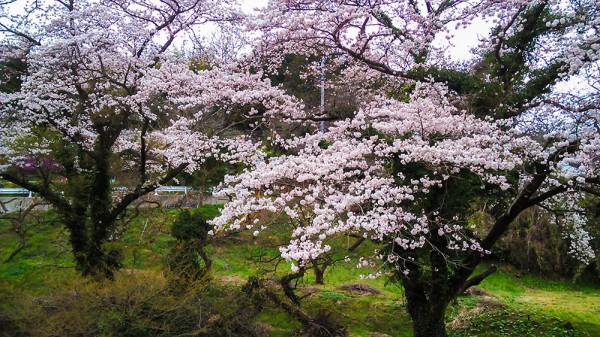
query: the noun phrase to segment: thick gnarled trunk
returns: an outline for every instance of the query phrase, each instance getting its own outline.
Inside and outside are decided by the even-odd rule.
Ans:
[[[447,337],[445,326],[445,311],[446,305],[442,303],[413,303],[409,305],[409,313],[413,321],[414,337]]]
[[[79,270],[83,276],[87,276],[95,278],[99,278],[114,279],[114,271],[117,267],[118,263],[111,254],[107,254],[103,248],[104,243],[107,241],[107,237],[100,238],[96,233],[101,232],[109,233],[107,229],[111,226],[111,223],[101,223],[106,228],[102,231],[92,227],[97,227],[98,223],[92,225],[93,220],[86,219],[85,216],[75,216],[71,214],[64,218],[66,227],[69,229],[71,246],[75,260],[77,270]],[[94,234],[89,232],[96,232]]]
[[[418,283],[413,283],[409,280],[405,280],[404,285],[407,302],[407,310],[413,321],[414,337],[447,337],[445,326],[445,313],[448,303],[447,296],[442,289],[436,289],[433,291],[428,291]]]
[[[91,167],[92,172],[87,178],[87,182],[83,184],[74,184],[71,196],[71,207],[61,210],[65,224],[70,232],[70,238],[77,269],[86,277],[114,279],[114,270],[118,268],[120,264],[116,255],[110,252],[106,252],[104,245],[109,239],[112,233],[114,221],[110,215],[112,206],[110,179],[110,149],[111,143],[108,136],[105,132],[100,132],[94,153],[90,157],[93,163]],[[80,179],[77,175],[74,179]]]

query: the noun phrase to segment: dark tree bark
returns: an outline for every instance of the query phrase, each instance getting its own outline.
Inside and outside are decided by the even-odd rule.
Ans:
[[[326,267],[321,268],[319,267],[317,262],[315,261],[313,261],[313,268],[315,276],[315,284],[322,285],[324,284],[324,275],[325,269]]]
[[[452,296],[453,290],[448,283],[451,265],[448,264],[447,256],[444,253],[444,239],[436,235],[431,237],[431,244],[440,248],[428,252],[423,258],[428,260],[432,271],[428,272],[424,271],[422,266],[417,263],[410,263],[408,275],[402,275],[402,283],[404,290],[407,303],[407,310],[412,319],[414,332],[414,337],[447,337],[445,326],[445,312],[448,305],[454,297]],[[403,248],[395,247],[397,252]]]
[[[421,299],[417,294],[412,294],[407,308],[413,322],[414,337],[447,337],[444,318],[445,318],[445,310],[447,305],[443,303],[432,305],[425,299]]]
[[[213,261],[210,258],[206,252],[203,244],[199,244],[195,245],[197,246],[198,253],[204,262],[205,266],[204,267],[205,271],[204,274],[207,274],[211,269]]]
[[[332,258],[326,254],[325,254],[323,258],[313,260],[312,262],[312,266],[315,276],[315,283],[321,285],[325,284],[324,283],[324,275],[327,268],[334,262]]]

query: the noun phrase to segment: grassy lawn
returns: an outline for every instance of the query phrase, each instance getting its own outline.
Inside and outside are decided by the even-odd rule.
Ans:
[[[451,336],[458,337],[507,336],[600,336],[600,285],[586,284],[575,284],[568,280],[557,280],[528,275],[503,265],[497,272],[484,281],[473,295],[460,297],[448,310],[447,322]],[[385,277],[373,279],[361,279],[361,275],[373,271],[355,268],[355,262],[346,263],[342,262],[327,268],[324,285],[316,285],[311,271],[296,283],[297,293],[302,299],[302,308],[312,315],[327,313],[334,319],[347,327],[351,336],[371,337],[378,333],[393,336],[412,336],[411,323],[406,311],[401,287],[388,283]],[[63,293],[71,294],[87,287],[74,272],[66,235],[59,225],[53,222],[41,222],[28,231],[28,246],[10,261],[0,264],[0,333],[4,318],[15,314],[17,305],[28,305],[37,310],[31,302]],[[213,244],[208,250],[214,262],[211,274],[218,296],[232,296],[229,301],[237,301],[248,277],[277,278],[289,272],[289,263],[276,259],[279,245],[285,242],[284,232],[276,228],[265,231],[255,238],[249,233],[233,234]],[[118,242],[112,243],[125,253],[124,271],[120,273],[114,287],[121,287],[127,298],[141,295],[130,289],[140,289],[136,282],[151,282],[151,288],[161,289],[164,279],[164,263],[173,239],[169,236],[169,226],[176,216],[178,211],[156,209],[145,213],[131,222]],[[270,336],[291,336],[301,325],[276,306],[267,306],[254,318],[263,325]],[[6,220],[0,223],[0,258],[3,262],[17,247],[17,239]],[[95,324],[103,324],[98,331],[99,336],[114,322],[112,317],[118,313],[100,314]],[[367,294],[345,290],[340,287],[355,283],[367,285],[377,293]],[[89,295],[94,300],[111,292],[101,294]],[[41,215],[51,220],[51,211]],[[128,322],[121,312],[119,318]],[[162,301],[161,305],[167,305],[170,301]],[[84,308],[80,312],[96,309]],[[339,242],[342,247],[348,243]]]
[[[592,336],[600,336],[600,289],[599,285],[583,284],[574,284],[569,281],[552,280],[530,275],[517,276],[519,272],[507,266],[491,276],[482,283],[482,288],[494,295],[499,301],[510,307],[516,308],[536,318],[544,319],[549,317],[556,318],[569,323],[576,329],[586,331]]]

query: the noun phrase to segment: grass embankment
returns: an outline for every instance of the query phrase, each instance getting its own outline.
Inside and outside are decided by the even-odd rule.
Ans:
[[[164,263],[173,239],[169,234],[170,224],[177,214],[177,210],[152,210],[133,220],[121,234],[120,240],[111,244],[123,250],[125,255],[124,270],[118,276],[117,282],[98,287],[80,279],[74,271],[66,234],[53,219],[52,212],[41,213],[27,234],[27,247],[10,261],[0,264],[0,332],[7,336],[43,336],[45,331],[60,335],[73,334],[73,327],[62,326],[60,316],[80,325],[81,335],[95,335],[166,336],[188,326],[198,334],[211,335],[210,325],[228,324],[246,311],[244,305],[249,306],[241,289],[249,276],[278,277],[289,272],[289,264],[277,260],[277,246],[285,241],[284,231],[268,230],[255,238],[249,233],[235,234],[214,243],[209,251],[214,261],[211,285],[202,284],[203,293],[193,298],[177,298],[164,291],[166,284],[163,273]],[[551,280],[529,275],[523,275],[507,266],[501,266],[500,271],[486,279],[473,295],[461,297],[449,308],[447,320],[451,335],[456,337],[471,336],[600,336],[600,286],[576,284],[563,280]],[[314,315],[320,311],[330,312],[332,317],[347,327],[352,336],[374,336],[378,333],[394,336],[411,336],[411,322],[406,312],[401,288],[393,284],[387,284],[385,278],[361,279],[360,275],[371,271],[356,269],[352,263],[338,263],[327,269],[324,285],[314,285],[314,275],[310,272],[297,283],[297,292],[302,298],[303,309]],[[257,329],[270,336],[289,336],[301,326],[279,308],[267,304],[254,319]],[[0,221],[0,260],[4,261],[18,246],[18,239],[8,222]],[[341,289],[345,284],[364,283],[379,293],[366,294]],[[21,315],[43,318],[41,323],[24,320]],[[242,337],[241,328],[232,323],[228,331],[235,331]],[[339,242],[340,249],[352,242]],[[202,212],[215,212],[209,209]]]

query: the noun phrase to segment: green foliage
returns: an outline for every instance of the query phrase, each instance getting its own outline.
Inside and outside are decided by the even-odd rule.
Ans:
[[[176,239],[183,241],[197,241],[202,243],[206,242],[208,236],[208,232],[212,227],[207,222],[207,220],[202,212],[192,214],[189,210],[185,209],[180,211],[178,218],[173,223],[171,229],[172,236]]]
[[[520,18],[524,23],[523,27],[506,37],[502,45],[503,51],[497,50],[492,50],[486,53],[479,68],[479,74],[482,78],[473,107],[475,114],[482,116],[492,116],[498,118],[505,118],[510,116],[512,110],[519,110],[523,105],[548,92],[553,84],[560,79],[561,74],[567,66],[563,61],[555,60],[545,61],[546,67],[536,68],[536,52],[535,47],[541,37],[551,35],[561,31],[560,27],[552,27],[545,24],[552,21],[555,17],[549,10],[544,2],[530,7],[520,14]],[[492,36],[498,35],[503,28],[499,26],[492,31]]]
[[[202,192],[207,192],[222,182],[225,175],[230,174],[235,171],[235,167],[230,167],[230,165],[212,158],[207,158],[205,162],[200,165],[199,169],[192,173],[183,172],[178,175],[178,180],[185,185],[190,186]]]
[[[554,216],[539,208],[535,207],[524,211],[513,223],[507,232],[493,248],[492,252],[497,259],[508,262],[520,269],[533,273],[576,278],[587,278],[598,281],[600,277],[600,258],[596,258],[588,267],[569,254],[569,242],[561,237],[565,229],[555,221]],[[591,246],[596,252],[600,247],[600,231],[598,226],[600,219],[597,215],[598,200],[594,197],[587,197],[581,204],[586,214],[588,223],[586,229],[592,235]],[[484,211],[482,205],[486,203],[485,199],[477,199],[468,220],[469,227],[478,232],[484,234],[489,231],[493,222],[493,218],[488,212]]]
[[[582,205],[586,211],[588,222],[586,229],[590,234],[592,238],[590,245],[596,252],[600,252],[600,197],[594,196],[588,196],[586,199],[582,200]],[[583,275],[586,270],[590,274],[594,275],[594,279],[600,280],[600,254],[596,254],[595,260],[585,270],[579,269]]]
[[[325,290],[321,292],[320,291],[319,296],[320,298],[333,301],[337,301],[341,300],[345,298],[345,295],[341,293],[333,291]]]
[[[205,277],[211,269],[212,262],[204,248],[209,244],[209,238],[208,233],[213,227],[206,221],[218,210],[205,207],[193,213],[186,209],[181,210],[171,227],[171,234],[176,240],[167,257],[167,270],[166,274],[172,291],[176,293],[180,293],[187,290],[190,284],[194,284]]]
[[[303,78],[304,68],[308,66],[311,62],[315,62],[319,59],[315,57],[309,59],[301,55],[288,54],[284,58],[282,63],[276,73],[268,77],[274,85],[283,85],[284,88],[295,96],[301,99],[310,106],[318,106],[319,102],[320,92],[316,84],[318,83],[317,78]]]
[[[0,61],[0,92],[13,93],[19,91],[21,87],[21,77],[27,74],[27,65],[24,59],[12,58],[8,58]]]
[[[318,146],[322,149],[327,149],[331,144],[332,143],[325,139],[323,139],[319,141]]]
[[[125,258],[124,251],[122,245],[116,244],[113,242],[109,242],[102,247],[105,252],[105,259],[110,269],[115,270],[121,269],[123,266],[123,262]]]
[[[420,68],[413,70],[410,74],[411,76],[424,79],[432,79],[436,82],[446,83],[449,89],[459,94],[466,94],[475,92],[481,88],[483,82],[477,76],[467,71],[455,70],[457,69],[439,68],[434,66],[427,68]],[[393,96],[400,99],[408,101],[408,97],[414,88],[414,85],[405,85],[400,92],[400,93]]]

